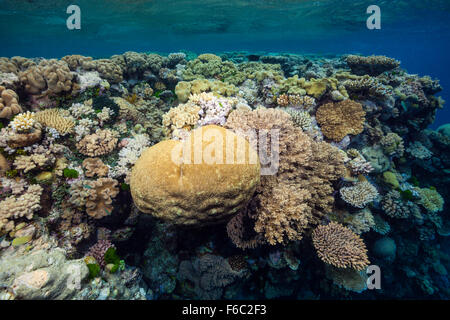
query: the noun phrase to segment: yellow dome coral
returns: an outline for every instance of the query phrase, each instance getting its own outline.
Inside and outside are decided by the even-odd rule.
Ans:
[[[134,202],[141,211],[176,224],[187,225],[211,223],[222,220],[236,213],[245,207],[253,194],[260,178],[260,166],[257,154],[250,146],[248,142],[230,131],[218,126],[208,125],[192,131],[189,137],[183,142],[171,140],[161,142],[145,150],[132,169],[130,182],[131,192]],[[217,147],[212,151],[211,146]],[[242,160],[239,155],[243,156]]]
[[[366,114],[360,103],[348,99],[337,103],[328,103],[319,107],[316,113],[316,119],[319,124],[324,135],[329,139],[331,139],[337,142],[341,141],[346,135],[351,134],[356,135],[362,132],[364,127],[365,115]]]

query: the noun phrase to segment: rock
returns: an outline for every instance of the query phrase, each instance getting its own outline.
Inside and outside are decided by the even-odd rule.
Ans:
[[[65,257],[64,250],[58,248],[48,251],[44,250],[40,250],[22,255],[17,255],[3,256],[0,262],[0,282],[13,290],[16,299],[24,299],[28,300],[43,299],[69,299],[75,296],[81,287],[81,284],[87,279],[89,272],[87,267],[82,259],[69,261]]]
[[[186,225],[201,224],[218,222],[236,213],[246,206],[253,194],[260,179],[260,166],[258,156],[245,139],[224,128],[213,125],[209,125],[194,130],[184,142],[172,140],[161,142],[145,150],[132,169],[130,183],[131,193],[135,204],[139,210],[157,217],[177,224]],[[241,163],[237,163],[237,156],[244,150],[244,156]],[[184,149],[192,152],[185,152],[184,161],[180,161]],[[234,157],[229,156],[233,151]]]

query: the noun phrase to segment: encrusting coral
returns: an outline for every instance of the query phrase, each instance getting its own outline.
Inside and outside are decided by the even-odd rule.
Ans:
[[[327,103],[319,107],[316,113],[316,117],[317,121],[320,126],[323,133],[326,137],[337,142],[341,141],[345,136],[351,134],[356,135],[362,132],[364,127],[365,115],[366,114],[360,103],[348,99],[337,103]]]
[[[320,259],[326,263],[339,268],[349,268],[360,271],[366,268],[369,264],[366,246],[361,238],[349,229],[338,223],[331,222],[327,225],[321,225],[314,229],[311,236],[314,247]]]

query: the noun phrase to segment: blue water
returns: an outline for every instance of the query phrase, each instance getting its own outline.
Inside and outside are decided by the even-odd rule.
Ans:
[[[297,0],[189,0],[77,0],[59,0],[49,1],[27,0],[0,0],[0,56],[57,57],[75,53],[97,57],[133,51],[173,52],[183,50],[199,52],[215,52],[239,50],[255,51],[338,54],[345,53],[384,54],[398,59],[409,72],[439,78],[445,90],[440,95],[450,102],[450,63],[448,56],[450,45],[450,0],[368,1],[323,0],[319,1]],[[381,30],[367,30],[366,25],[366,8],[373,4],[379,5],[382,14]],[[67,30],[66,25],[66,9],[71,3],[81,7],[81,30]],[[446,108],[438,112],[433,128],[450,121],[450,110]]]

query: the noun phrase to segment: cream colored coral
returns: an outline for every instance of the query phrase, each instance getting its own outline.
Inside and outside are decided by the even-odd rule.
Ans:
[[[85,175],[88,177],[93,177],[96,175],[100,177],[103,177],[107,175],[109,171],[109,167],[103,163],[101,159],[99,158],[87,158],[83,161],[82,165],[85,170],[86,170]]]
[[[15,224],[15,220],[24,217],[29,220],[32,219],[34,213],[41,209],[40,202],[40,197],[43,190],[41,186],[37,185],[30,185],[26,191],[26,192],[19,196],[10,196],[4,200],[0,202],[0,234],[4,232],[8,232],[13,230]]]
[[[99,178],[98,180],[94,181],[81,180],[71,185],[70,191],[71,195],[69,202],[79,207],[85,206],[88,215],[96,219],[100,219],[110,214],[113,210],[112,203],[113,198],[115,198],[119,192],[117,180],[109,178]]]
[[[349,204],[355,207],[360,208],[364,208],[367,204],[371,202],[378,197],[378,191],[370,182],[366,181],[361,181],[352,186],[348,187],[344,187],[340,189],[340,194],[343,200]]]
[[[172,108],[165,114],[163,116],[163,124],[168,132],[170,134],[179,129],[185,129],[189,130],[193,128],[200,118],[199,113],[201,107],[191,102],[187,102],[189,103],[179,105],[178,107]]]
[[[30,94],[40,94],[44,95],[53,94],[57,94],[71,91],[74,81],[74,76],[65,62],[54,59],[40,61],[38,66],[33,66],[18,75],[25,88],[25,91]]]
[[[107,154],[114,150],[117,144],[118,138],[118,133],[114,131],[107,129],[102,130],[98,129],[94,134],[87,135],[76,144],[78,151],[84,155],[92,157],[95,157]]]
[[[0,118],[10,118],[14,115],[19,113],[23,111],[21,107],[18,103],[18,96],[13,90],[0,86]]]
[[[71,119],[63,117],[59,109],[54,108],[52,109],[48,109],[38,112],[34,115],[34,119],[43,125],[43,126],[53,128],[57,130],[59,134],[64,135],[68,134],[68,133],[72,132],[73,128],[75,124]]]
[[[48,165],[51,161],[51,159],[44,154],[33,154],[29,156],[21,155],[22,156],[17,156],[13,163],[14,167],[18,170],[23,170],[25,174],[26,173],[36,168],[42,168]]]
[[[21,113],[15,116],[14,118],[9,124],[13,129],[16,132],[21,133],[28,132],[33,128],[35,121],[34,117],[34,113],[28,111],[25,113]]]

